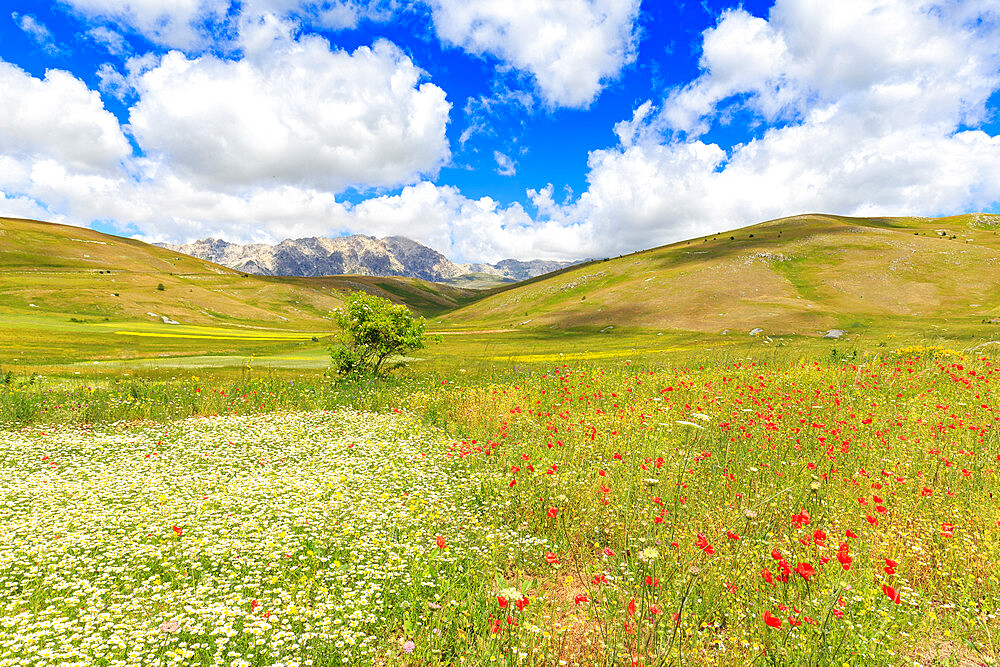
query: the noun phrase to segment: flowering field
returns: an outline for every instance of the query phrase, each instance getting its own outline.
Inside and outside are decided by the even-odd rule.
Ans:
[[[998,365],[989,359],[962,359],[947,350],[913,349],[899,358],[857,366],[799,362],[759,366],[753,363],[638,372],[625,365],[589,370],[562,368],[515,383],[453,392],[467,426],[491,424],[483,443],[454,445],[450,455],[493,482],[484,492],[508,524],[525,526],[560,547],[535,558],[566,605],[561,619],[576,641],[559,657],[585,664],[737,664],[754,658],[767,664],[984,664],[997,658],[1000,540]],[[508,616],[503,593],[494,610],[497,645],[516,654],[533,641],[522,629],[532,613]]]
[[[0,665],[256,665],[397,664],[414,645],[404,642],[419,631],[421,643],[417,658],[452,653],[457,642],[467,649],[486,603],[464,594],[469,587],[481,588],[482,563],[491,560],[519,560],[542,549],[537,540],[488,523],[470,502],[469,487],[478,481],[442,464],[439,441],[402,416],[339,412],[200,419],[98,432],[73,428],[26,430],[0,433]]]
[[[637,368],[617,358],[599,366],[552,366],[507,377],[462,377],[395,396],[387,413],[304,412],[199,418],[134,426],[10,428],[0,436],[0,664],[406,665],[442,664],[577,665],[761,664],[841,665],[994,664],[997,658],[1000,540],[998,364],[989,358],[963,358],[946,350],[916,349],[860,364],[722,362],[703,366]]]

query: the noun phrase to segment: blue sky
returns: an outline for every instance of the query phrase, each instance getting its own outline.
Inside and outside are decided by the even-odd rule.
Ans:
[[[1000,211],[1000,14],[993,0],[941,3],[889,0],[665,3],[634,0],[330,0],[65,0],[56,3],[0,2],[0,213],[84,225],[149,240],[185,241],[212,236],[243,242],[352,233],[408,235],[459,260],[607,256],[785,215],[814,211],[863,215],[937,215]]]

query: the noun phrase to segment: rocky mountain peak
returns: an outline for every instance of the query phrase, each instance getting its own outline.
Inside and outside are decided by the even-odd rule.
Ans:
[[[163,247],[217,263],[243,272],[265,275],[308,276],[336,275],[405,276],[431,281],[476,286],[519,281],[572,265],[577,262],[505,259],[495,264],[477,263],[455,263],[439,252],[407,237],[393,236],[381,238],[359,234],[337,238],[313,237],[284,240],[274,245],[260,243],[241,245],[214,238],[207,238],[183,245],[157,244]]]

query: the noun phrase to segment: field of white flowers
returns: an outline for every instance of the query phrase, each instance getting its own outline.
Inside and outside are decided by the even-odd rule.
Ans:
[[[439,660],[463,652],[454,645],[487,621],[486,603],[496,562],[511,562],[530,552],[536,560],[548,545],[508,528],[485,525],[474,492],[479,480],[441,462],[446,439],[405,415],[333,412],[198,418],[164,424],[116,425],[99,432],[66,426],[0,430],[0,667],[53,665],[247,665],[398,664],[404,660]]]

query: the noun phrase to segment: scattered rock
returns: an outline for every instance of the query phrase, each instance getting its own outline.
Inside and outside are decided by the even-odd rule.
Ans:
[[[844,330],[834,329],[830,329],[822,335],[822,338],[829,339],[838,339],[848,333]]]
[[[749,335],[752,336],[759,336],[762,332],[763,334],[763,329],[758,327],[749,331]]]
[[[179,322],[172,319],[164,315],[165,316],[161,316],[163,324],[175,325],[180,324]]]

